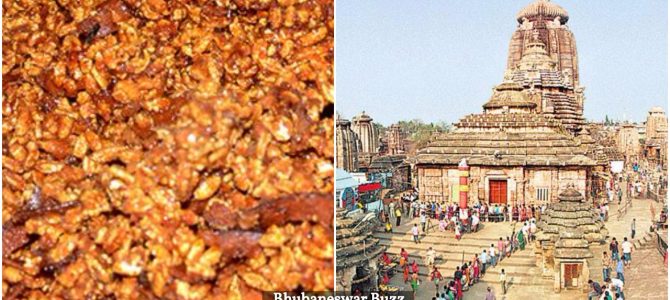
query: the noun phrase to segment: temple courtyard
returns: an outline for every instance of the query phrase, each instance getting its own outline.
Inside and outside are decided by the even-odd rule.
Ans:
[[[403,221],[400,227],[394,227],[392,233],[385,233],[381,227],[374,235],[380,239],[380,244],[388,246],[388,254],[397,256],[403,247],[410,255],[409,262],[416,261],[419,266],[419,276],[421,283],[416,299],[432,299],[435,295],[435,286],[429,279],[429,271],[424,260],[428,247],[433,247],[437,253],[435,264],[445,279],[440,284],[440,289],[452,279],[456,266],[462,265],[463,260],[468,261],[502,237],[509,236],[513,230],[518,231],[523,224],[516,222],[483,223],[478,232],[463,235],[461,241],[455,240],[453,231],[439,232],[435,219],[432,221],[433,227],[429,229],[427,234],[422,236],[420,245],[412,241],[411,228],[413,224],[420,224],[418,218],[408,221],[403,215]],[[667,299],[667,269],[663,263],[663,258],[657,249],[656,234],[650,232],[652,208],[656,214],[662,209],[663,204],[649,199],[632,199],[623,217],[617,218],[618,205],[614,201],[610,206],[610,218],[604,223],[609,233],[608,242],[615,236],[620,242],[625,237],[630,237],[630,226],[632,219],[636,219],[637,230],[631,265],[625,269],[625,286],[624,293],[626,299]],[[554,278],[541,276],[541,268],[537,268],[533,242],[525,250],[514,252],[510,258],[506,258],[495,267],[488,269],[482,280],[464,293],[464,299],[484,299],[487,287],[491,287],[498,299],[537,299],[539,294],[544,299],[587,299],[587,290],[563,290],[556,294],[553,289]],[[606,243],[600,251],[594,253],[596,263],[589,266],[590,278],[600,283],[603,282],[599,255],[607,248]],[[391,279],[390,284],[411,291],[410,285],[403,282],[402,270],[398,267],[395,274]],[[505,269],[508,279],[507,295],[503,295],[498,280],[501,269]]]

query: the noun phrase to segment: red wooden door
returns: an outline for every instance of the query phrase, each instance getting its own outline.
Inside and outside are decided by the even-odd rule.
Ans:
[[[489,180],[489,204],[507,204],[507,180]]]
[[[564,287],[577,287],[577,285],[576,280],[572,280],[580,277],[581,269],[581,264],[565,264],[564,267]]]

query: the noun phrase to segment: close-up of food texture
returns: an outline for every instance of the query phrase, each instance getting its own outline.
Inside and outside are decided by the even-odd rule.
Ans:
[[[4,0],[2,27],[2,226],[2,299],[260,299],[263,291],[321,291],[333,289],[333,114],[334,6],[330,0],[15,0]]]

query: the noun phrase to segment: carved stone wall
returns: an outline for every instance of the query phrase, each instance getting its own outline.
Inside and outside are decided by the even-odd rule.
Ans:
[[[582,194],[586,192],[587,176],[586,167],[580,168],[572,168],[512,167],[474,166],[470,169],[468,203],[472,205],[479,201],[483,203],[489,203],[489,180],[507,180],[508,192],[507,196],[508,204],[517,204],[524,203],[528,205],[540,205],[544,202],[537,201],[536,188],[549,188],[549,203],[554,203],[558,201],[559,190],[571,185]],[[458,198],[453,198],[456,194],[452,191],[459,186],[459,174],[456,165],[450,166],[430,166],[418,165],[419,199],[434,201],[458,202]]]
[[[336,167],[343,169],[350,172],[356,172],[358,168],[358,157],[360,145],[360,141],[355,133],[351,130],[350,121],[338,117],[336,124],[336,159],[335,163]]]

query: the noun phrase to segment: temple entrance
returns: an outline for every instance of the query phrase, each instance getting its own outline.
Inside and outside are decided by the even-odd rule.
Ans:
[[[497,204],[501,204],[506,205],[507,203],[507,180],[489,180],[489,205]]]
[[[581,269],[582,265],[578,263],[570,263],[568,264],[563,264],[564,268],[563,272],[564,278],[564,287],[567,288],[574,288],[578,287],[578,280],[580,276],[581,272]]]

